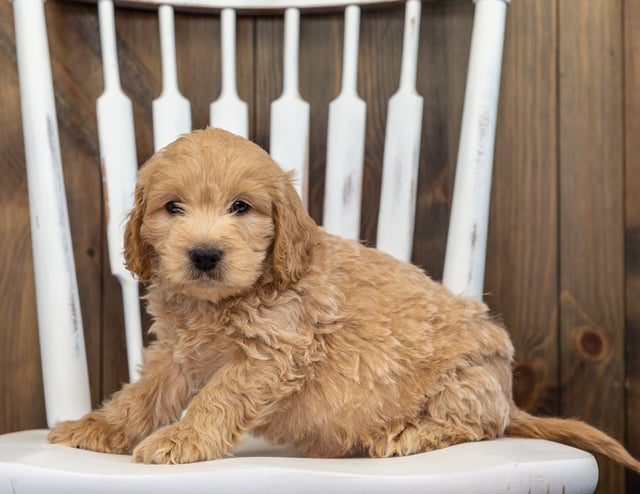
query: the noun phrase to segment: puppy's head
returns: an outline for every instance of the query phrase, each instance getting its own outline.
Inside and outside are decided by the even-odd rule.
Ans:
[[[283,289],[299,280],[307,268],[316,226],[304,209],[291,183],[291,178],[258,146],[249,141],[219,129],[205,129],[182,137],[153,156],[140,170],[135,195],[135,204],[125,231],[125,260],[128,268],[144,282],[157,281],[170,285],[173,290],[208,300],[219,300],[242,292],[259,282],[273,283],[276,288]]]

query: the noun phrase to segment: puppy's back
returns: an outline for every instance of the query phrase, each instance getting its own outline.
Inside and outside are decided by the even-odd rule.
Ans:
[[[301,294],[308,316],[301,331],[311,331],[315,337],[314,350],[305,369],[307,376],[303,389],[281,408],[286,411],[275,418],[264,431],[269,439],[276,442],[291,441],[306,454],[314,456],[344,456],[363,448],[371,453],[376,447],[377,437],[393,424],[402,431],[405,423],[422,421],[427,401],[434,397],[455,394],[460,381],[465,379],[483,395],[473,396],[471,401],[497,402],[486,413],[492,417],[469,417],[471,421],[493,424],[491,434],[501,434],[505,426],[510,404],[512,346],[504,329],[490,320],[485,305],[479,302],[455,297],[441,285],[428,278],[421,269],[374,250],[320,231],[317,238],[309,270],[294,289]],[[490,397],[482,388],[490,381]],[[468,415],[468,410],[461,408],[459,415]]]

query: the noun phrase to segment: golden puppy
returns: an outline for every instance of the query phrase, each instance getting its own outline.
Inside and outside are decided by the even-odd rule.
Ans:
[[[224,457],[249,430],[274,443],[289,443],[308,456],[337,457],[363,454],[380,457],[424,452],[462,442],[489,439],[510,435],[565,441],[604,454],[638,471],[640,466],[617,442],[590,426],[576,421],[535,418],[516,408],[512,399],[512,345],[506,331],[491,318],[484,303],[455,296],[414,266],[324,232],[309,218],[292,186],[290,178],[259,146],[221,130],[210,129],[186,135],[153,156],[140,171],[135,206],[126,229],[125,255],[128,268],[149,284],[148,308],[154,320],[151,330],[157,338],[145,352],[140,381],[125,385],[112,399],[80,420],[57,424],[48,437],[51,442],[111,453],[133,453],[134,461],[149,463],[187,463]]]

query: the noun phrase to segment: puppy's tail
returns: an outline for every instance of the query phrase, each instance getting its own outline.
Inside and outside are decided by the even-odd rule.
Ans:
[[[581,421],[569,419],[551,418],[544,418],[536,417],[514,407],[510,416],[510,422],[505,431],[505,436],[514,437],[544,439],[558,442],[603,455],[635,471],[640,473],[640,462],[631,456],[627,450],[618,442],[603,432]]]

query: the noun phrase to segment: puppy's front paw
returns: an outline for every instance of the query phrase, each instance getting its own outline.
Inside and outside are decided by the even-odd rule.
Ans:
[[[197,434],[190,428],[183,426],[180,422],[161,428],[144,440],[134,449],[133,458],[135,462],[151,464],[177,464],[190,463],[215,459],[225,455],[212,447],[210,439]]]
[[[79,420],[60,422],[55,425],[48,435],[48,441],[52,443],[63,444],[72,447],[107,453],[124,454],[129,453],[131,446],[128,439],[121,429],[107,422],[101,412],[91,412]]]

